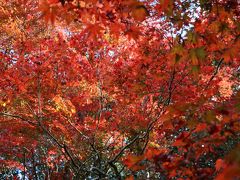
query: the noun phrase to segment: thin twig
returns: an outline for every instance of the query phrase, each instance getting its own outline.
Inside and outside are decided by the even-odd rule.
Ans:
[[[221,65],[223,62],[223,57],[218,63],[215,70],[213,74],[209,80],[205,88],[205,90],[209,87],[210,83],[214,78],[217,74],[219,70]]]

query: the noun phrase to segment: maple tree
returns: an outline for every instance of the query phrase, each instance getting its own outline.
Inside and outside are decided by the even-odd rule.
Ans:
[[[21,174],[22,179],[215,179],[234,179],[240,176],[239,144],[240,136],[240,66],[240,6],[237,0],[151,0],[147,1],[129,0],[40,0],[1,0],[0,19],[0,149],[0,177],[6,179]]]

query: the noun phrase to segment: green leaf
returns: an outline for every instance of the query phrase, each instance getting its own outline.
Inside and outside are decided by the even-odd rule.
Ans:
[[[175,58],[175,62],[179,62],[179,61],[181,58],[182,57],[178,54],[176,54]]]
[[[194,32],[189,31],[187,34],[188,40],[193,43],[196,44],[198,40],[198,35]]]
[[[192,61],[193,66],[194,65],[198,65],[199,63],[199,61],[204,60],[206,56],[206,53],[203,47],[199,47],[201,48],[194,48],[190,50],[190,54],[189,54]]]
[[[196,55],[199,60],[204,60],[206,56],[206,53],[203,47],[199,47],[201,48],[196,48],[195,51]]]

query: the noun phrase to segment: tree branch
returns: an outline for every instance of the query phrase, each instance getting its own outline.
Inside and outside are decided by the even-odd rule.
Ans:
[[[122,154],[125,150],[126,149],[134,143],[139,139],[139,135],[137,135],[133,140],[123,147],[120,151],[113,159],[109,161],[109,163],[113,163],[119,159]]]
[[[223,62],[223,57],[218,63],[215,70],[213,74],[209,80],[205,88],[205,90],[209,87],[210,83],[214,78],[217,74],[219,70],[221,65]]]
[[[21,116],[7,113],[3,112],[0,112],[1,117],[2,116],[6,116],[16,118],[28,123],[34,126],[38,125],[36,124],[38,123],[35,123]]]

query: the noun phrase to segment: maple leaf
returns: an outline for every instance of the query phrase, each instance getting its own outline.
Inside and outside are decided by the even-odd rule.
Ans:
[[[56,6],[51,6],[51,3],[55,3],[55,1],[53,2],[49,2],[46,0],[44,0],[40,3],[39,10],[40,11],[42,12],[42,18],[43,16],[45,20],[48,24],[49,20],[53,25],[54,23],[56,18],[57,8]]]
[[[144,21],[145,19],[149,14],[149,13],[145,6],[143,5],[139,5],[135,7],[131,12],[132,17],[136,20],[139,21]]]
[[[75,107],[70,100],[64,99],[59,95],[56,95],[53,99],[53,101],[56,105],[56,110],[59,111],[63,111],[65,113],[70,115],[71,117],[71,115],[76,113],[76,111]]]
[[[150,160],[159,155],[163,153],[166,153],[167,151],[167,149],[159,149],[159,146],[158,148],[156,147],[154,148],[148,148],[144,155],[146,158]]]
[[[126,180],[134,180],[134,176],[131,175],[127,177]]]
[[[199,47],[201,48],[195,48],[190,50],[190,56],[192,60],[192,64],[194,65],[198,65],[199,63],[199,61],[204,60],[206,55],[205,51],[203,47]]]
[[[176,146],[178,147],[179,146],[185,146],[187,143],[180,139],[178,140],[177,140],[171,145]]]
[[[136,170],[140,168],[140,169],[144,167],[138,165],[138,163],[144,159],[144,156],[138,156],[131,155],[127,156],[124,160],[124,164],[130,168],[131,169]]]
[[[224,167],[224,161],[222,159],[218,159],[216,162],[216,165],[215,166],[217,171],[218,171]]]
[[[239,178],[240,176],[240,170],[239,166],[235,165],[230,165],[228,166],[224,169],[222,173],[219,174],[216,178],[216,180],[220,180],[229,179]]]
[[[207,124],[205,123],[202,123],[198,124],[194,131],[194,132],[198,132],[201,131],[206,130],[207,126]]]
[[[87,0],[41,0],[39,5],[37,1],[25,0],[1,1],[0,14],[0,43],[0,156],[6,176],[13,176],[13,172],[21,170],[23,178],[38,179],[42,177],[49,179],[88,179],[89,177],[97,179],[123,179],[127,177],[138,179],[156,179],[158,174],[164,173],[165,179],[178,178],[202,179],[215,178],[230,179],[239,177],[239,149],[226,155],[223,160],[217,159],[215,167],[203,162],[213,162],[218,158],[223,156],[218,150],[224,148],[224,152],[232,150],[239,138],[239,51],[240,47],[239,34],[239,8],[235,1],[188,1],[166,0],[155,1],[127,0],[117,1]],[[40,14],[48,22],[54,23],[54,28],[39,18]]]
[[[54,4],[59,2],[59,0],[47,0],[49,4]]]

